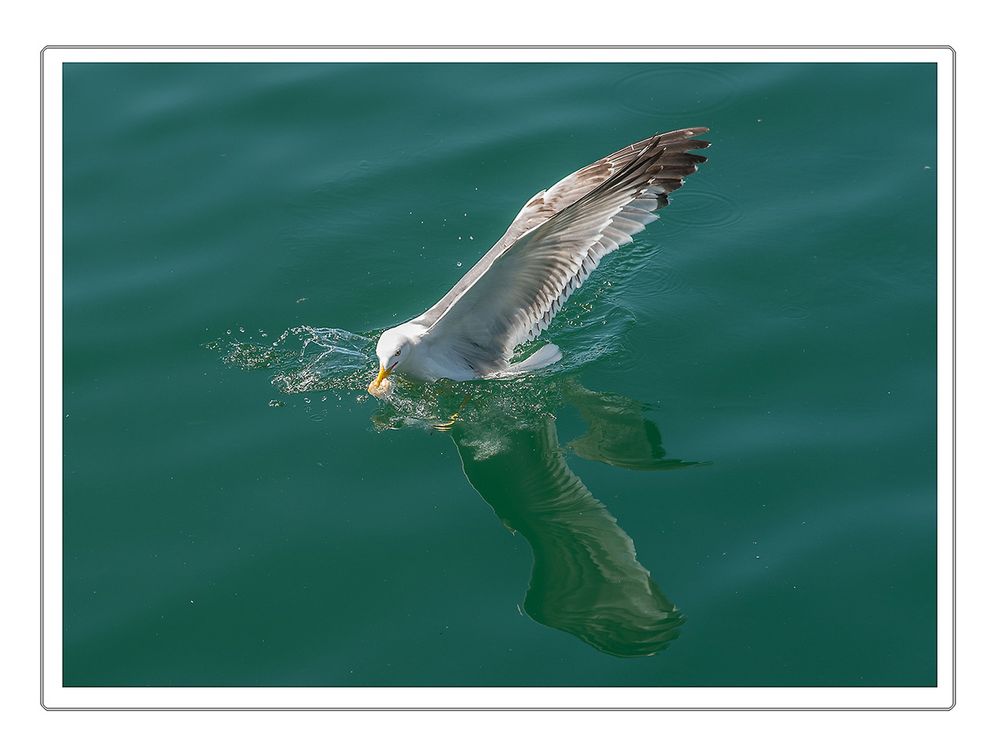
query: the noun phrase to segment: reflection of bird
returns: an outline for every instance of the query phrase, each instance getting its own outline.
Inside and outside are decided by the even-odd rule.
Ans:
[[[567,447],[580,457],[627,469],[657,471],[701,465],[701,463],[667,458],[658,429],[654,423],[643,416],[644,407],[633,399],[619,395],[593,392],[572,380],[564,385],[565,396],[580,412],[587,425],[587,433],[569,443]]]
[[[558,361],[561,355],[557,346],[547,344],[521,362],[511,364],[514,348],[538,338],[573,291],[581,285],[605,255],[632,241],[633,236],[658,217],[654,212],[668,203],[668,194],[678,188],[706,157],[687,151],[708,147],[708,142],[691,138],[706,132],[707,128],[691,128],[654,136],[629,146],[577,171],[534,196],[521,210],[503,236],[438,303],[418,317],[384,332],[376,346],[381,370],[368,389],[377,396],[385,378],[394,370],[428,382],[443,378],[459,381],[537,369]]]
[[[618,656],[641,656],[659,652],[678,636],[683,616],[661,591],[637,559],[633,541],[572,471],[563,457],[552,416],[541,415],[513,421],[501,418],[476,421],[459,420],[451,430],[467,478],[509,528],[522,534],[530,543],[535,559],[524,609],[535,621],[568,632],[603,652]],[[625,408],[628,398],[598,394],[576,385],[570,399],[586,418],[591,434],[604,434],[611,430],[622,436],[631,431],[627,451],[624,444],[590,444],[585,457],[637,468],[655,469],[676,468],[689,464],[664,460],[659,436],[641,416],[639,408],[621,410],[612,417],[614,428],[602,426],[609,402]]]

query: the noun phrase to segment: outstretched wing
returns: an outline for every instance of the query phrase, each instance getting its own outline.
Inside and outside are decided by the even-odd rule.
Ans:
[[[706,132],[707,128],[689,128],[655,136],[625,148],[569,176],[529,200],[501,239],[442,300],[415,321],[428,326],[427,337],[439,347],[448,347],[479,376],[505,368],[516,346],[531,341],[547,328],[555,314],[607,254],[632,241],[633,236],[658,217],[653,212],[667,204],[667,195],[681,186],[685,177],[707,158],[687,151],[709,147],[707,142],[691,138]]]

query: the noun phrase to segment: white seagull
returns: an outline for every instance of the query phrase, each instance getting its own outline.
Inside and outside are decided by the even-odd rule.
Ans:
[[[604,256],[625,245],[658,216],[654,212],[668,203],[668,194],[682,186],[685,179],[707,158],[688,150],[708,148],[708,141],[692,139],[709,129],[696,127],[659,134],[628,146],[568,176],[536,195],[522,208],[502,237],[439,302],[416,318],[383,332],[376,347],[380,368],[368,391],[378,396],[388,391],[390,373],[398,372],[423,381],[443,379],[462,381],[534,371],[561,359],[559,348],[550,342],[522,361],[511,363],[515,348],[539,337],[568,298],[583,283]]]

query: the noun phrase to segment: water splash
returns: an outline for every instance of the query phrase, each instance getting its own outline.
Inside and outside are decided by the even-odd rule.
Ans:
[[[224,363],[246,370],[273,370],[271,382],[281,393],[292,394],[330,390],[363,390],[370,365],[375,359],[375,337],[334,328],[315,327],[304,325],[286,330],[269,344],[228,336],[210,343],[206,347],[221,351]]]

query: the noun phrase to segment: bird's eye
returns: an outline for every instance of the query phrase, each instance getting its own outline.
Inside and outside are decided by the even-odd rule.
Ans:
[[[396,351],[394,356],[399,356],[401,353],[401,349]]]

